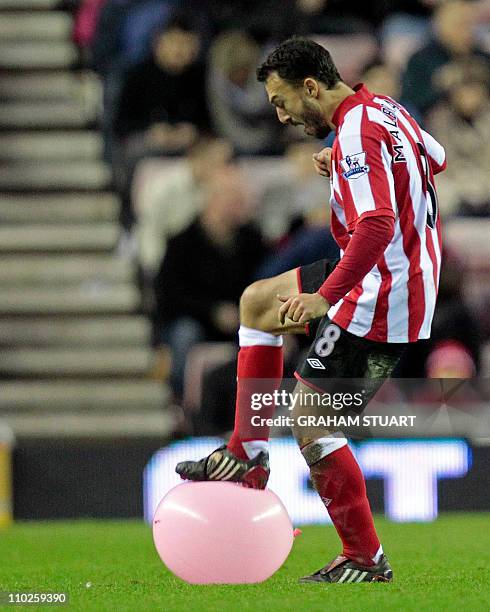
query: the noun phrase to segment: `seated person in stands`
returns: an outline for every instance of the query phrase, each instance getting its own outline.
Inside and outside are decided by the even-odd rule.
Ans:
[[[261,233],[251,222],[253,210],[243,179],[237,169],[229,167],[216,173],[209,183],[205,207],[189,227],[169,241],[155,284],[155,290],[157,299],[156,320],[161,343],[170,345],[172,362],[171,383],[176,398],[182,397],[184,372],[187,355],[193,345],[206,340],[211,341],[235,340],[239,322],[238,302],[243,291],[253,278],[256,267],[266,252]]]
[[[204,89],[204,65],[199,61],[201,42],[201,36],[190,16],[178,14],[168,22],[165,29],[155,36],[152,56],[147,60],[135,66],[126,74],[118,106],[115,122],[116,133],[120,138],[125,139],[136,134],[141,136],[149,146],[174,151],[183,150],[194,140],[197,128],[202,128],[208,125],[207,107]]]
[[[164,30],[156,35],[152,46],[153,53],[149,59],[136,65],[125,74],[116,107],[113,132],[117,143],[113,157],[113,166],[115,186],[123,201],[122,223],[127,230],[131,227],[134,220],[129,194],[134,170],[139,160],[149,155],[182,153],[195,141],[199,132],[208,128],[209,124],[204,82],[205,69],[200,59],[202,37],[190,14],[177,14],[167,24]]]
[[[185,229],[204,205],[206,182],[218,171],[224,168],[230,162],[232,154],[231,146],[224,140],[210,137],[203,137],[190,147],[188,154],[177,165],[154,174],[151,180],[146,179],[140,186],[140,191],[135,197],[136,231],[139,261],[146,278],[153,280],[166,250],[168,240]]]
[[[488,64],[490,55],[478,48],[473,31],[478,15],[473,2],[466,0],[450,0],[440,3],[434,13],[433,22],[434,36],[428,44],[418,51],[409,59],[403,79],[402,96],[402,103],[411,111],[424,115],[440,100],[441,93],[437,86],[440,70],[451,61],[467,59],[469,61],[479,58]]]
[[[274,113],[255,76],[256,67],[261,55],[261,48],[248,33],[238,31],[222,33],[212,44],[209,55],[209,64],[207,78],[207,92],[212,124],[217,133],[226,138],[232,143],[237,153],[248,155],[281,153],[284,147],[285,131],[281,130]]]

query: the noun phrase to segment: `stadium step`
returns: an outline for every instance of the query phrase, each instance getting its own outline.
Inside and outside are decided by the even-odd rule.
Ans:
[[[23,101],[5,102],[0,105],[0,126],[3,130],[20,129],[41,129],[82,128],[94,121],[96,117],[96,106],[87,104],[82,100],[66,100],[62,101],[40,102]]]
[[[152,328],[149,320],[140,314],[141,298],[136,281],[136,267],[128,260],[113,255],[120,235],[118,198],[110,193],[112,175],[103,161],[103,138],[92,129],[101,105],[101,85],[89,70],[72,71],[80,57],[71,39],[72,17],[61,9],[59,0],[0,0],[0,248],[0,419],[6,422],[18,437],[54,436],[168,436],[175,427],[174,413],[164,410],[170,401],[167,387],[148,378],[155,361],[150,346]]]
[[[119,210],[119,203],[117,197],[110,193],[79,194],[75,193],[62,193],[64,194],[41,195],[30,196],[13,194],[0,194],[0,224],[60,224],[116,221]]]
[[[42,349],[15,349],[3,350],[0,359],[0,376],[6,378],[34,378],[38,379],[47,378],[79,377],[83,378],[124,377],[144,377],[150,370],[153,358],[151,351],[147,348],[133,347],[122,350],[118,348],[85,348],[79,347],[75,349],[58,348]]]
[[[94,75],[86,71],[81,71],[76,73],[59,71],[46,71],[48,72],[5,73],[0,80],[0,100],[8,101],[23,100],[27,99],[31,101],[52,100],[64,101],[78,99],[98,100],[100,94],[101,86]]]
[[[0,159],[11,161],[27,160],[25,161],[38,160],[42,161],[49,159],[62,161],[67,160],[96,160],[102,156],[103,148],[102,138],[98,134],[88,131],[71,132],[61,131],[51,131],[47,133],[0,133]]]
[[[149,410],[161,408],[167,393],[164,387],[158,382],[149,381],[138,379],[122,379],[115,383],[97,380],[85,381],[70,380],[64,381],[3,381],[2,386],[2,392],[0,396],[0,414],[7,412],[19,414],[37,411],[42,419],[42,413],[54,412],[77,411],[87,413],[97,411],[103,412],[122,413],[137,410],[143,412]]]
[[[75,65],[78,55],[77,51],[73,43],[66,41],[35,41],[23,42],[0,41],[0,69],[9,70],[20,70],[27,69],[31,70],[62,69],[68,69]]]
[[[140,294],[136,287],[129,285],[120,285],[112,286],[101,283],[83,283],[76,287],[60,287],[55,290],[49,287],[43,288],[10,288],[6,291],[0,291],[0,315],[25,316],[48,315],[70,315],[81,314],[85,315],[131,313],[136,312],[140,305]]]
[[[7,287],[22,287],[49,286],[56,290],[62,285],[66,286],[83,283],[96,282],[112,284],[133,283],[136,271],[133,265],[126,259],[110,255],[23,255],[0,255],[0,287],[3,289]]]
[[[175,428],[176,420],[173,413],[163,410],[144,411],[140,413],[137,409],[133,412],[120,414],[98,413],[87,415],[82,415],[75,411],[62,413],[44,414],[42,418],[35,414],[18,414],[6,413],[2,418],[18,439],[51,438],[90,438],[91,440],[99,438],[110,439],[129,437],[135,437],[139,438],[147,436],[153,438],[157,436],[163,439],[171,435]]]
[[[95,161],[85,160],[81,161],[45,162],[29,163],[25,162],[16,164],[5,164],[0,169],[0,191],[52,191],[75,190],[86,191],[107,189],[110,183],[110,171],[104,163]]]
[[[151,327],[147,318],[142,316],[122,316],[87,318],[78,318],[70,317],[53,319],[49,318],[27,318],[15,319],[3,317],[0,321],[0,347],[24,347],[34,348],[57,347],[116,347],[149,346]]]
[[[48,225],[36,225],[6,226],[0,227],[0,252],[57,252],[76,251],[108,251],[115,248],[120,232],[118,226],[113,223],[98,223],[96,224]]]
[[[45,10],[54,9],[60,4],[60,0],[0,0],[0,10]]]
[[[68,14],[58,11],[51,11],[49,12],[36,13],[24,12],[11,12],[2,14],[0,21],[0,42],[9,41],[25,41],[28,45],[33,41],[43,40],[56,41],[65,40],[70,37],[72,28],[72,19]]]

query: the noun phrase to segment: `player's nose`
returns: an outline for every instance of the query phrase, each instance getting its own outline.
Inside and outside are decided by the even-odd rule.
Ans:
[[[281,123],[286,124],[290,122],[291,118],[283,109],[276,107],[276,110],[278,118]]]

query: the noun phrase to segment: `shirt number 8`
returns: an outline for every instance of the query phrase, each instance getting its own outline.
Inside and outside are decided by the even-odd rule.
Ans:
[[[321,336],[317,341],[315,345],[315,351],[317,355],[321,357],[325,357],[331,354],[334,348],[336,342],[339,338],[341,334],[340,328],[337,325],[331,324],[326,327]]]

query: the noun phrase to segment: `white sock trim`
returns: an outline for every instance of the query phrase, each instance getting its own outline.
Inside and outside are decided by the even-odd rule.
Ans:
[[[341,432],[335,432],[329,436],[317,439],[311,442],[302,448],[301,451],[308,465],[311,466],[335,451],[347,445],[347,440]]]
[[[246,347],[258,345],[265,346],[281,347],[283,344],[283,339],[282,335],[276,336],[272,334],[255,329],[249,328],[245,326],[241,325],[238,332],[239,338],[239,343],[240,347]]]
[[[249,459],[254,459],[260,452],[264,452],[268,453],[269,447],[268,442],[264,440],[251,440],[249,441],[243,441],[242,445]]]

